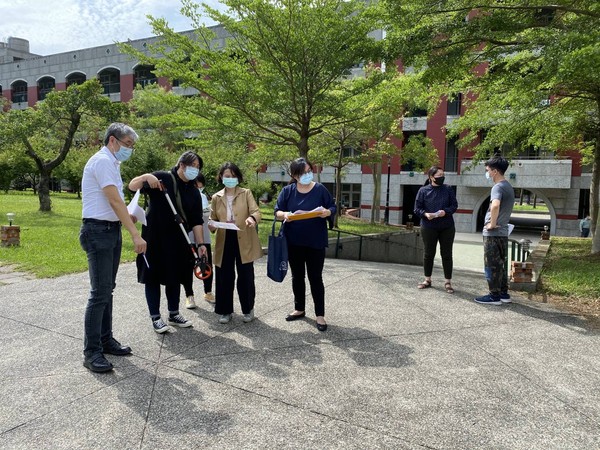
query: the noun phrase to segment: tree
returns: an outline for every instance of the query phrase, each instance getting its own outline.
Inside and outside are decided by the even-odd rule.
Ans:
[[[452,132],[463,136],[459,143],[462,147],[474,145],[475,161],[504,145],[505,156],[511,157],[528,148],[547,149],[558,153],[564,149],[579,150],[586,161],[593,163],[590,199],[593,231],[598,227],[600,194],[600,70],[600,11],[595,0],[559,0],[550,4],[512,0],[486,0],[482,2],[455,0],[433,4],[426,0],[410,0],[399,2],[388,0],[386,4],[389,15],[390,32],[388,36],[389,49],[402,58],[405,64],[423,71],[425,78],[436,87],[438,93],[469,92],[468,106],[465,116],[453,124]],[[600,233],[593,233],[592,253],[600,253]],[[479,143],[478,133],[486,129],[486,139]]]
[[[34,162],[40,175],[38,194],[40,205],[40,211],[51,211],[51,204],[49,192],[52,172],[63,162],[76,140],[80,139],[85,140],[90,137],[98,138],[98,119],[103,123],[116,120],[126,112],[126,106],[119,103],[113,103],[103,95],[100,83],[96,80],[90,80],[80,85],[71,85],[64,91],[52,91],[35,107],[22,110],[10,110],[0,116],[0,153],[9,146],[16,145]]]
[[[229,36],[222,46],[216,46],[214,33],[201,24],[196,5],[188,0],[184,0],[182,11],[198,29],[193,38],[173,32],[163,19],[150,18],[155,33],[163,38],[159,43],[150,47],[148,55],[128,45],[121,47],[145,63],[155,65],[157,75],[180,81],[180,85],[195,88],[202,94],[195,99],[195,113],[210,124],[214,133],[242,137],[248,143],[271,146],[293,146],[300,156],[307,157],[311,138],[319,134],[327,126],[342,124],[346,121],[341,110],[343,103],[375,87],[381,78],[373,77],[366,83],[342,85],[354,65],[379,59],[381,42],[368,35],[379,27],[375,5],[357,0],[225,0],[221,3],[230,9],[224,14],[204,4],[203,13],[223,26]]]

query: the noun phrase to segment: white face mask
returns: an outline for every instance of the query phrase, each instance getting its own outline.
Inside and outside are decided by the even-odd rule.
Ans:
[[[492,180],[492,178],[487,170],[485,173],[485,176],[488,181],[491,180]]]
[[[203,193],[204,189],[204,187],[199,187],[198,189],[200,193]]]

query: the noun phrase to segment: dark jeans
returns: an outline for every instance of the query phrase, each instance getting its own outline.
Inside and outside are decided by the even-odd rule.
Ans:
[[[581,237],[585,237],[584,238],[588,237],[590,232],[590,228],[582,228],[581,235]]]
[[[300,311],[305,311],[306,290],[305,277],[305,269],[308,276],[312,294],[316,316],[325,316],[325,311],[324,302],[325,292],[322,278],[325,256],[325,249],[316,249],[304,246],[288,245],[288,253],[289,265],[292,275],[292,286],[294,297],[295,310]]]
[[[184,284],[185,293],[186,297],[193,296],[194,294],[193,287],[193,283],[195,276],[192,271],[186,280]],[[205,294],[206,293],[212,292],[213,272],[211,272],[211,275],[207,278],[203,280],[204,290]],[[212,266],[212,259],[211,244],[201,244],[206,246],[208,263]]]
[[[508,280],[506,263],[506,259],[508,252],[508,237],[492,236],[483,236],[484,250],[484,268],[486,279],[488,283],[490,293],[493,295],[499,295],[503,292],[508,292]]]
[[[160,317],[160,309],[161,285],[157,283],[147,283],[145,285],[145,294],[150,316],[154,319]],[[165,286],[165,292],[167,299],[168,311],[171,313],[176,313],[179,311],[180,295],[180,284],[174,284]]]
[[[102,354],[102,342],[108,341],[112,336],[112,321],[113,291],[115,287],[122,246],[121,226],[119,222],[98,221],[91,219],[84,219],[79,236],[81,246],[87,254],[90,283],[91,287],[84,318],[84,356],[92,360]]]
[[[232,230],[226,230],[226,234],[223,255],[221,263],[221,267],[216,267],[216,280],[215,313],[221,315],[233,313],[234,308],[233,301],[234,287],[236,283],[236,268],[237,270],[237,290],[242,311],[243,314],[248,314],[254,308],[255,300],[255,282],[253,262],[243,264],[241,260],[238,241],[237,232]]]
[[[421,233],[424,246],[424,273],[425,277],[431,277],[438,243],[439,241],[443,268],[445,278],[449,280],[452,279],[453,265],[453,244],[455,236],[455,226],[439,230],[429,228],[421,227]]]

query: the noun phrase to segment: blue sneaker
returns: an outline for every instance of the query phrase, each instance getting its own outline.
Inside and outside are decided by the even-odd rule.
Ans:
[[[510,303],[511,303],[511,297],[509,293],[507,292],[501,292],[500,297],[501,302],[505,304]]]
[[[474,298],[474,301],[481,304],[497,305],[501,305],[502,303],[500,296],[494,296],[490,294],[488,294],[483,296]]]

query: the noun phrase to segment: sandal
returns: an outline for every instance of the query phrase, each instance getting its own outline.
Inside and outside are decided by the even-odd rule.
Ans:
[[[454,290],[451,283],[450,282],[446,282],[444,286],[447,293],[452,294],[454,293]]]
[[[427,280],[422,281],[424,282],[418,284],[418,289],[423,289],[430,288],[432,285],[431,281]]]

